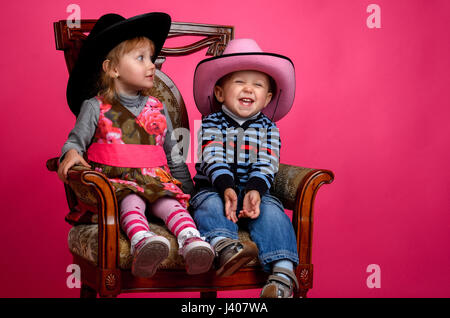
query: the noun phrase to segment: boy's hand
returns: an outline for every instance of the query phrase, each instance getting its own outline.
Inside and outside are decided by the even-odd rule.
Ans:
[[[238,219],[236,215],[237,203],[237,195],[234,189],[232,188],[227,188],[224,193],[225,210],[225,214],[226,218],[235,223],[239,220]]]
[[[71,150],[67,151],[63,160],[60,164],[58,168],[58,176],[64,183],[68,183],[67,178],[67,174],[69,169],[73,166],[77,164],[80,164],[89,168],[91,168],[91,167],[78,152],[74,149],[69,149]]]
[[[258,217],[260,213],[260,204],[261,200],[259,192],[255,190],[251,190],[246,193],[246,194],[243,201],[243,208],[240,212],[238,216],[239,218],[243,217],[247,217],[253,219],[259,218]]]

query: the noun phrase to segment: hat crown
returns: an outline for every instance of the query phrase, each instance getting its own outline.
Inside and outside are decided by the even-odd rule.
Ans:
[[[106,14],[102,16],[98,19],[90,33],[88,38],[93,38],[107,29],[111,26],[123,21],[127,19],[117,14],[110,13],[112,14]]]
[[[223,53],[224,55],[228,54],[247,53],[258,53],[262,52],[261,48],[258,45],[253,39],[233,39],[235,40],[231,40],[225,49]]]

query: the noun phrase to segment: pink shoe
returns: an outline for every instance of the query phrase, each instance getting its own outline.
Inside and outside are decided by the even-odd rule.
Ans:
[[[134,276],[140,277],[144,277],[148,278],[154,275],[159,265],[168,257],[170,248],[170,243],[166,238],[162,236],[155,235],[147,238],[143,239],[144,241],[133,253],[134,258],[133,261],[131,271]]]
[[[200,274],[206,272],[210,269],[215,256],[213,249],[210,244],[198,237],[190,237],[184,242],[183,247],[179,250],[179,254],[183,255],[186,265],[186,270],[188,274],[193,275]]]

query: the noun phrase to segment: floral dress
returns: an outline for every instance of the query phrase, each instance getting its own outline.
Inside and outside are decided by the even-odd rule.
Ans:
[[[127,195],[134,193],[151,203],[162,197],[167,196],[177,199],[183,207],[187,207],[190,196],[182,192],[180,182],[171,176],[163,148],[167,127],[166,118],[163,112],[163,106],[161,102],[150,95],[146,104],[141,112],[137,117],[118,102],[112,105],[103,103],[102,98],[97,97],[100,103],[100,115],[93,141],[87,152],[89,162],[95,170],[101,172],[107,176],[115,189],[117,198],[119,202]]]

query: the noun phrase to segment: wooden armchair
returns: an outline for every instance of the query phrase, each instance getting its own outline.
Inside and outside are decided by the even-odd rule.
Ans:
[[[266,281],[267,277],[256,260],[230,277],[216,277],[214,269],[201,275],[186,275],[182,257],[177,254],[178,247],[175,238],[162,223],[151,222],[152,230],[167,237],[171,243],[171,253],[154,276],[150,278],[137,278],[130,273],[131,261],[129,241],[120,229],[118,218],[118,204],[112,186],[103,174],[80,166],[76,166],[68,172],[69,184],[64,185],[70,211],[65,220],[70,221],[72,216],[88,211],[91,218],[83,224],[73,226],[69,233],[69,249],[73,256],[73,263],[79,265],[81,270],[81,297],[113,297],[123,292],[186,291],[199,291],[202,297],[217,297],[217,290],[231,290],[261,288]],[[334,177],[331,171],[305,168],[281,164],[273,188],[274,193],[283,203],[286,209],[293,210],[293,224],[297,238],[300,263],[296,269],[296,273],[300,286],[296,296],[306,297],[308,289],[312,288],[313,268],[311,261],[313,218],[313,208],[316,192],[322,184],[332,182]],[[156,62],[158,68],[155,80],[154,95],[167,106],[174,128],[180,127],[189,128],[188,116],[181,94],[171,79],[159,69],[167,57],[187,55],[207,47],[207,55],[220,55],[229,41],[233,38],[234,27],[226,26],[173,22],[168,37],[189,36],[203,36],[201,40],[186,46],[175,48],[164,48]],[[67,68],[71,71],[86,33],[91,30],[97,20],[81,20],[81,28],[68,28],[64,19],[54,23],[56,49],[64,51]],[[48,170],[57,172],[58,158],[52,158],[47,161]],[[241,240],[249,240],[249,234],[242,231],[239,235]]]

